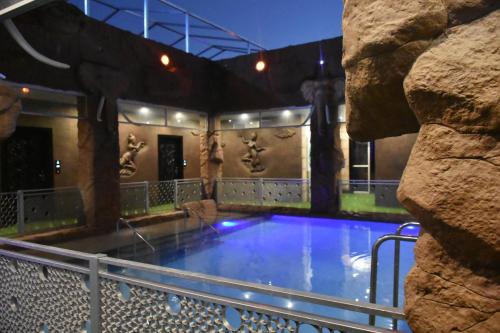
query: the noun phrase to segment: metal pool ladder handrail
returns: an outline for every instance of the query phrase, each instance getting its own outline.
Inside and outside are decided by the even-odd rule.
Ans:
[[[200,232],[202,229],[204,223],[206,225],[215,232],[220,239],[221,235],[219,231],[213,226],[209,223],[208,223],[197,214],[195,213],[194,215],[196,216],[199,222],[200,226]],[[186,222],[188,217],[189,211],[193,211],[194,212],[192,209],[188,208],[184,208],[184,229],[186,229]]]
[[[137,231],[137,229],[132,226],[129,222],[122,218],[120,218],[117,222],[117,232],[119,232],[120,228],[120,223],[122,223],[126,225],[129,229],[131,229],[134,235],[134,258],[136,254],[136,244],[135,237],[137,237],[147,244],[152,251],[153,252],[157,251],[156,250],[155,248],[142,234]]]
[[[377,290],[378,262],[378,251],[381,245],[385,242],[391,240],[395,240],[394,259],[393,282],[393,306],[398,308],[399,286],[399,273],[400,251],[400,241],[412,242],[416,242],[418,238],[415,236],[401,235],[402,231],[406,228],[413,226],[420,226],[420,223],[416,222],[408,222],[400,225],[397,229],[395,234],[389,234],[378,238],[372,247],[371,262],[370,288],[369,299],[370,303],[376,304]],[[375,315],[370,314],[369,319],[369,325],[375,325]],[[397,329],[397,319],[393,317],[392,321],[393,329]]]

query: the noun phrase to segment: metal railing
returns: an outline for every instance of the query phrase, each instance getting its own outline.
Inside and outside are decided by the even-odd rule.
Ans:
[[[369,302],[375,304],[377,300],[377,288],[378,266],[378,254],[381,245],[387,241],[391,240],[395,240],[394,257],[393,282],[393,306],[398,308],[399,302],[399,281],[400,269],[399,271],[400,263],[400,245],[401,241],[408,242],[416,242],[418,238],[415,236],[401,235],[402,231],[406,228],[414,226],[420,226],[419,222],[410,222],[399,225],[395,234],[384,235],[376,240],[372,247],[371,258],[371,266]],[[369,325],[375,325],[375,315],[371,314],[369,317]],[[397,330],[397,318],[392,318],[392,327]]]
[[[0,193],[0,236],[10,236],[42,231],[68,226],[84,225],[83,201],[79,189],[75,187],[67,188],[58,188],[31,190],[24,190],[7,193]],[[202,200],[201,179],[184,179],[182,180],[124,183],[120,184],[120,203],[122,216],[132,216],[172,211],[181,207],[184,202]]]
[[[203,225],[205,225],[209,227],[219,238],[220,240],[221,235],[219,231],[214,226],[207,222],[195,212],[192,209],[188,208],[184,208],[184,230],[187,230],[187,223],[190,215],[191,216],[196,217],[198,221],[200,232],[203,231]]]
[[[128,332],[147,329],[157,332],[190,331],[246,331],[250,332],[273,331],[304,332],[383,333],[394,332],[383,328],[250,301],[243,301],[238,299],[176,286],[151,280],[148,276],[173,277],[255,292],[349,311],[403,320],[404,316],[400,309],[328,296],[201,274],[108,257],[101,254],[90,254],[4,238],[0,238],[0,244],[33,251],[36,255],[0,249],[0,332],[22,332],[45,331],[72,332],[85,330],[92,333],[109,332]],[[55,256],[65,259],[51,259]],[[50,299],[50,307],[45,303]],[[231,319],[231,313],[237,315]]]
[[[217,24],[195,14],[169,1],[163,0],[142,0],[139,7],[118,1],[100,0],[69,0],[81,8],[85,14],[107,23],[143,36],[145,38],[153,38],[170,46],[178,48],[191,53],[211,59],[218,59],[225,55],[235,55],[248,54],[265,50],[263,46]],[[142,21],[132,30],[130,22]],[[99,14],[95,15],[91,7],[99,7]],[[126,17],[127,24],[123,25],[123,17]],[[149,32],[154,32],[152,37]]]
[[[79,188],[56,188],[51,189],[20,191],[13,193],[0,193],[0,236],[21,234],[47,230],[64,226],[84,224],[83,204]],[[221,178],[216,181],[216,199],[218,203],[226,204],[255,205],[273,207],[287,207],[309,209],[311,200],[310,183],[309,179],[262,178]],[[166,212],[181,208],[183,203],[201,200],[203,196],[201,179],[180,179],[168,181],[121,183],[120,190],[121,215],[125,217]],[[395,181],[339,181],[341,211],[357,213],[375,213],[408,214],[397,201],[396,192],[399,183]]]
[[[121,218],[117,221],[116,226],[116,231],[119,232],[120,230],[120,224],[123,224],[129,228],[132,232],[134,236],[133,239],[133,248],[134,258],[138,257],[137,256],[137,250],[136,239],[138,238],[142,241],[155,253],[156,249],[142,234],[137,231],[137,229],[132,226],[129,222],[122,218]]]
[[[222,178],[217,180],[216,197],[218,203],[231,204],[270,206],[304,208],[310,208],[311,196],[309,179],[261,178]],[[392,180],[359,181],[353,180],[347,181],[341,180],[339,183],[341,207],[342,211],[358,213],[377,213],[400,214],[409,214],[398,202],[396,194],[400,181]]]

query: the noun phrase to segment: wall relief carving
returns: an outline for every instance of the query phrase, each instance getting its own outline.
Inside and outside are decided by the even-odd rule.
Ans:
[[[274,136],[281,139],[287,139],[293,137],[296,133],[297,132],[291,129],[278,129]]]
[[[247,152],[241,159],[247,167],[251,173],[260,172],[265,171],[265,167],[261,163],[259,153],[266,149],[263,147],[259,147],[257,144],[258,135],[254,132],[252,132],[249,139],[242,137],[242,141],[247,147]]]
[[[137,170],[137,166],[135,163],[135,159],[137,155],[146,145],[145,141],[138,141],[134,134],[130,133],[127,137],[127,145],[126,152],[122,154],[119,161],[120,167],[120,176],[125,177],[130,177],[134,175]]]

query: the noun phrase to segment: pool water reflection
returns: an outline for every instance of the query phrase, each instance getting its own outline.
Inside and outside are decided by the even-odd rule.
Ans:
[[[173,250],[171,246],[162,249],[148,261],[161,266],[275,286],[368,302],[370,270],[371,248],[376,239],[388,233],[395,233],[398,224],[374,222],[274,215],[262,218],[257,221],[237,220],[224,221],[215,226],[222,232],[220,238],[213,235],[208,238],[179,245]],[[146,273],[135,273],[145,278],[152,278],[186,287],[236,298],[275,305],[287,308],[315,313],[363,323],[367,323],[368,316],[343,310],[337,310],[281,298],[276,298],[247,291],[186,281],[174,278],[154,277]],[[394,243],[388,242],[380,248],[378,291],[378,304],[392,305],[392,284]],[[401,255],[400,304],[403,304],[403,286],[404,278],[413,264],[413,243],[401,243]],[[390,327],[390,319],[378,318],[377,325]],[[410,331],[403,323],[398,329],[405,331]],[[413,229],[406,232],[415,235],[419,230]]]

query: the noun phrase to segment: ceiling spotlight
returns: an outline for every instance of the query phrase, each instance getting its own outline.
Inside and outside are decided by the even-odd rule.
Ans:
[[[175,114],[175,118],[177,119],[181,119],[183,116],[184,115],[180,112],[178,112]]]
[[[266,67],[266,63],[262,60],[261,60],[256,63],[255,67],[257,71],[262,72]]]
[[[139,107],[139,113],[144,114],[142,115],[146,115],[149,114],[149,110],[150,112],[149,108],[145,107],[141,107],[140,109]]]
[[[288,118],[289,117],[291,116],[291,111],[289,110],[284,110],[282,114],[283,116]]]
[[[22,86],[21,91],[23,94],[28,94],[30,93],[30,89],[27,87],[23,87]]]
[[[240,118],[243,120],[248,120],[249,116],[247,113],[243,113],[245,114],[241,114]]]
[[[170,58],[167,56],[169,55],[163,54],[160,59],[161,63],[165,66],[168,66],[170,63]]]

